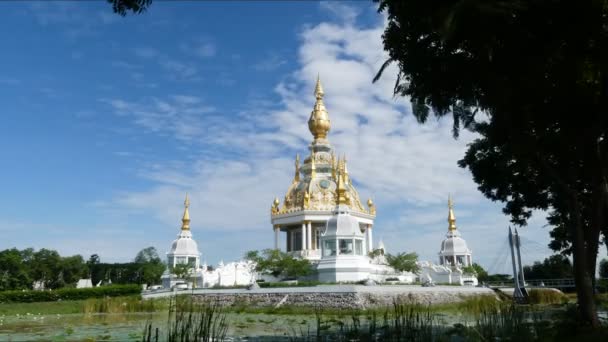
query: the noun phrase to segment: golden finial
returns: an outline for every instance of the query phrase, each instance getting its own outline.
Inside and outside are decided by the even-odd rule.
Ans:
[[[370,197],[367,202],[368,207],[369,209],[369,213],[372,215],[376,215],[376,210],[375,205]]]
[[[450,232],[456,230],[456,221],[453,209],[453,202],[450,194],[448,197],[448,207],[449,211],[448,216],[448,222],[449,224],[448,229]]]
[[[190,229],[189,225],[190,221],[189,212],[190,201],[189,200],[188,194],[186,194],[186,197],[184,203],[184,208],[185,206],[184,213],[182,219],[182,225],[181,229],[184,230],[188,230]]]
[[[311,179],[314,179],[316,175],[315,155],[315,154],[314,150],[312,150],[311,153]]]
[[[271,214],[278,214],[279,212],[279,203],[280,205],[279,199],[275,197],[273,204],[271,208]]]
[[[300,158],[298,153],[296,156],[295,165],[295,169],[294,182],[299,182],[300,180]]]
[[[337,192],[338,205],[343,204],[349,205],[349,199],[350,199],[345,187],[343,174],[340,170],[340,172],[338,175],[338,182],[336,190]]]
[[[320,139],[325,139],[330,129],[330,122],[328,113],[324,105],[323,100],[324,94],[320,79],[318,76],[317,81],[315,88],[315,93],[316,101],[308,122],[309,129],[313,136],[315,140]]]
[[[324,93],[320,79],[320,75],[318,74],[316,83],[315,88],[315,97],[318,99],[322,99],[324,95]]]

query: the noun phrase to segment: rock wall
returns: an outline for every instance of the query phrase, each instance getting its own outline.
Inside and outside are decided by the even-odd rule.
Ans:
[[[223,306],[273,307],[284,306],[300,306],[345,309],[362,309],[392,305],[395,300],[403,302],[412,302],[424,304],[435,304],[457,302],[463,301],[467,296],[494,295],[489,293],[450,291],[452,292],[414,292],[397,294],[393,293],[342,292],[336,293],[327,292],[321,293],[307,293],[303,292],[293,293],[240,293],[226,294],[220,293],[192,294],[197,302],[217,302]]]

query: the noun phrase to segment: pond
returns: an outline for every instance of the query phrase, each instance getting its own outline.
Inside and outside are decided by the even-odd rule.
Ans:
[[[76,340],[141,341],[144,329],[148,323],[152,323],[153,327],[158,327],[162,330],[167,324],[167,313],[121,313],[119,314],[82,314],[52,315],[25,315],[0,317],[0,341],[71,341]],[[294,336],[300,336],[316,325],[314,315],[288,315],[236,313],[226,313],[229,324],[228,335],[235,341],[282,341]]]

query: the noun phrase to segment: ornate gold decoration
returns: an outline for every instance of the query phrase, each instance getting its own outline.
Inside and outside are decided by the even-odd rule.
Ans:
[[[344,153],[343,162],[343,168],[344,176],[345,180],[344,180],[346,184],[349,184],[350,182],[347,166],[347,161],[346,156]]]
[[[274,202],[273,200],[273,205],[271,207],[271,214],[274,215],[278,214],[279,212],[279,203],[280,205],[279,199],[275,197]]]
[[[296,156],[296,171],[292,182],[285,195],[283,204],[279,206],[273,204],[271,208],[273,215],[295,212],[305,210],[333,211],[339,201],[340,193],[342,203],[347,203],[353,211],[369,214],[369,210],[362,203],[349,175],[346,163],[346,156],[342,159],[336,155],[326,139],[330,128],[328,115],[322,100],[324,95],[320,80],[318,80],[315,88],[316,102],[308,123],[315,139],[311,145],[310,154],[298,163],[299,156]]]
[[[335,155],[333,151],[332,150],[331,157],[331,175],[333,180],[336,181],[336,168],[337,170]]]
[[[187,193],[186,196],[184,203],[184,208],[185,206],[184,213],[182,219],[182,225],[181,229],[184,230],[188,230],[190,229],[189,225],[190,221],[189,212],[189,207],[190,203],[189,198]]]
[[[337,199],[338,205],[343,204],[348,205],[350,202],[350,197],[347,192],[345,186],[343,174],[341,171],[338,175],[338,182],[336,191],[337,193]]]
[[[455,231],[457,229],[456,225],[456,221],[453,209],[453,202],[450,194],[448,197],[448,207],[449,211],[448,216],[448,229],[451,233],[451,231]]]
[[[315,141],[319,139],[325,139],[330,129],[330,122],[328,113],[324,105],[323,100],[324,93],[319,76],[315,87],[315,93],[316,101],[308,122],[309,129],[314,137]]]
[[[375,205],[372,200],[371,198],[369,199],[368,199],[367,203],[369,210],[369,214],[374,215],[376,215],[376,210]]]
[[[306,190],[304,194],[303,207],[303,209],[308,209],[310,200],[310,196],[307,190]]]
[[[295,167],[294,183],[295,182],[299,182],[300,180],[300,159],[299,154],[296,154]]]

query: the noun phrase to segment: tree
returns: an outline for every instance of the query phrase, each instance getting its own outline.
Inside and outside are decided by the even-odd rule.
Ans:
[[[134,263],[139,264],[138,272],[138,279],[140,283],[144,283],[148,285],[158,283],[166,267],[165,266],[159,256],[155,247],[150,246],[150,247],[145,248],[138,252],[134,260]]]
[[[23,262],[22,253],[15,248],[0,251],[0,291],[22,289],[29,289],[32,285],[32,281],[27,270],[27,264]]]
[[[275,277],[280,277],[295,278],[311,274],[313,270],[311,263],[306,259],[295,258],[289,254],[288,254],[277,249],[264,249],[261,254],[259,251],[250,251],[245,254],[245,259],[255,262],[256,266],[255,270],[262,273],[272,275]]]
[[[61,267],[61,257],[57,251],[46,249],[43,248],[33,254],[30,273],[32,280],[36,281],[40,281],[44,283],[45,288],[55,289],[61,287],[65,284],[62,277],[60,277]]]
[[[61,261],[61,268],[62,280],[67,284],[73,285],[77,283],[79,279],[84,278],[88,278],[89,270],[81,255],[74,255],[76,256],[63,257]]]
[[[608,279],[608,259],[602,259],[599,264],[599,274],[600,278]]]
[[[121,15],[121,16],[125,16],[128,12],[133,12],[134,14],[138,14],[142,13],[147,10],[147,9],[151,4],[153,0],[106,0],[113,5],[112,6],[114,12]]]
[[[407,96],[411,99],[413,114],[423,124],[431,114],[439,117],[449,114],[453,117],[453,133],[455,137],[463,126],[476,132],[481,136],[471,144],[459,166],[469,168],[481,192],[492,200],[505,203],[504,210],[515,224],[525,225],[534,210],[550,210],[549,223],[555,227],[552,233],[556,247],[567,253],[572,252],[579,311],[582,320],[595,327],[599,326],[593,294],[595,268],[601,232],[607,237],[608,211],[608,37],[608,5],[606,1],[579,2],[540,0],[531,2],[511,1],[492,2],[447,0],[442,2],[415,0],[375,0],[380,2],[379,11],[387,11],[388,23],[383,36],[384,47],[390,56],[376,76],[376,81],[388,65],[395,62],[399,69],[394,90],[395,95]]]
[[[100,258],[98,254],[92,254],[87,262],[88,265],[92,266],[100,263]]]
[[[173,267],[172,271],[176,276],[177,278],[182,279],[186,279],[186,278],[190,271],[190,267],[186,264],[178,264]]]
[[[387,254],[386,259],[389,265],[397,271],[400,272],[410,272],[417,273],[420,269],[417,264],[418,256],[415,252],[409,253],[402,252],[394,255],[392,254]]]
[[[524,266],[524,273],[525,279],[533,280],[534,279],[556,279],[571,278],[573,275],[573,270],[572,265],[569,259],[561,254],[557,254],[545,259],[542,263],[537,261],[531,266]]]
[[[474,263],[470,266],[464,267],[463,270],[466,273],[475,274],[478,280],[479,281],[487,281],[489,277],[487,272],[484,270],[482,266],[476,263]]]
[[[160,257],[159,256],[155,247],[150,246],[150,247],[145,248],[138,252],[134,260],[135,263],[149,263],[153,262],[156,263],[160,263],[161,261]]]

